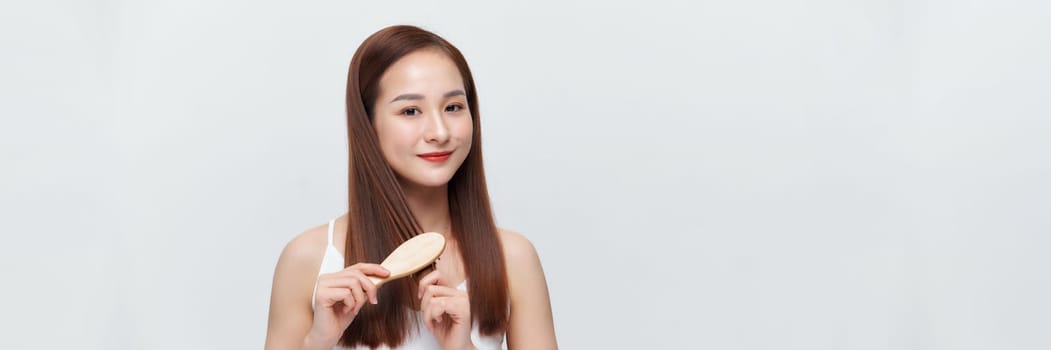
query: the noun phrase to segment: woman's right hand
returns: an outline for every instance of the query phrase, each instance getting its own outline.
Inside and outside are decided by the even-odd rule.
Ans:
[[[383,278],[389,276],[390,272],[378,264],[358,263],[337,272],[320,275],[314,297],[315,301],[312,327],[308,336],[311,344],[325,344],[324,348],[330,348],[336,344],[343,333],[366,302],[374,304],[378,303],[376,286],[368,279],[368,276]]]

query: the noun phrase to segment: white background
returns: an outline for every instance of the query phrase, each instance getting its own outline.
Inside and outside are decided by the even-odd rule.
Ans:
[[[291,237],[344,212],[346,200],[345,82],[349,57],[366,36],[388,24],[420,24],[447,38],[465,52],[478,82],[490,190],[500,226],[521,232],[535,243],[546,269],[560,346],[567,349],[1051,349],[1051,237],[1051,38],[1051,5],[1038,1],[844,1],[532,2],[527,4],[322,1],[9,1],[0,6],[0,263],[0,349],[248,349],[263,345],[272,272],[280,251]]]

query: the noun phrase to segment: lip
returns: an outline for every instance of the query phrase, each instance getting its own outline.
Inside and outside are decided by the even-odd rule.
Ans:
[[[448,159],[453,152],[451,151],[442,151],[438,152],[434,152],[419,154],[418,157],[431,162],[439,163],[443,162]]]

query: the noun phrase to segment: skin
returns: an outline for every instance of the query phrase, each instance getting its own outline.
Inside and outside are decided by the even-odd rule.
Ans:
[[[447,184],[466,157],[471,145],[473,128],[462,79],[453,61],[439,51],[421,50],[409,54],[393,64],[380,79],[380,93],[374,106],[374,122],[382,153],[397,174],[411,209],[424,231],[443,232],[451,243]],[[327,243],[327,225],[321,225],[301,233],[287,244],[278,261],[273,281],[266,349],[332,349],[365,302],[376,303],[376,290],[366,276],[384,277],[389,273],[377,264],[359,263],[337,272],[322,275],[317,279],[316,312],[311,309],[312,291]],[[548,290],[541,264],[534,247],[526,238],[515,232],[499,229],[508,273],[511,310],[507,335],[507,349],[557,349]],[[443,349],[475,349],[470,340],[471,312],[468,294],[455,288],[466,278],[458,247],[448,243],[434,270],[420,280],[421,311],[426,325]],[[333,244],[344,254],[347,214],[337,218]],[[441,163],[429,162],[418,155],[440,151],[451,151],[449,158]]]

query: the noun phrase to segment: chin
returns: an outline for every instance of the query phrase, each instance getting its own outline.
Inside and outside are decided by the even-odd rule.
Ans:
[[[423,176],[411,177],[406,179],[411,183],[416,186],[427,188],[435,188],[447,186],[452,177],[452,173],[448,174],[434,174],[434,176]]]
[[[418,181],[410,180],[411,184],[419,188],[431,189],[440,188],[444,187],[448,185],[448,181]]]
[[[394,169],[400,180],[406,185],[422,188],[437,188],[447,186],[460,166],[455,167],[449,166],[452,164],[446,164],[445,166],[437,167],[423,166],[417,167],[413,166],[402,168],[400,172],[398,168]]]

